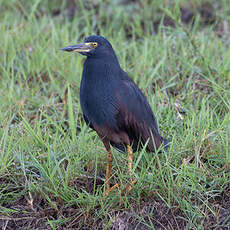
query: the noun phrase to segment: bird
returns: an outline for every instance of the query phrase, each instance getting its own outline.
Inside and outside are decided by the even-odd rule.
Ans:
[[[106,196],[120,184],[110,187],[111,171],[113,158],[111,146],[122,152],[127,152],[128,158],[128,168],[130,176],[132,176],[133,160],[133,153],[140,149],[145,145],[148,152],[156,152],[162,145],[164,150],[168,150],[170,145],[168,140],[160,135],[157,122],[153,112],[147,99],[135,82],[121,67],[112,45],[105,37],[97,35],[92,35],[84,39],[83,43],[66,47],[61,49],[62,51],[73,52],[78,52],[86,57],[83,67],[80,89],[80,102],[83,115],[85,121],[88,126],[95,131],[102,141],[107,152],[106,178],[105,182],[106,186]],[[137,181],[132,179],[128,190],[132,189],[131,185]]]

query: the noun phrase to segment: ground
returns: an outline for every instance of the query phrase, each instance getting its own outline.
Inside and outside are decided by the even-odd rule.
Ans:
[[[0,38],[1,42],[0,51],[0,187],[0,229],[171,229],[230,229],[230,153],[229,149],[230,125],[230,4],[227,0],[157,1],[132,1],[128,0],[102,1],[56,1],[23,0],[19,1],[1,1],[0,6]],[[114,150],[112,183],[121,183],[121,188],[110,193],[107,198],[104,194],[106,162],[105,149],[96,134],[87,127],[83,120],[79,100],[79,88],[84,57],[62,52],[60,48],[82,42],[85,37],[93,34],[99,34],[105,36],[112,43],[122,67],[135,81],[147,97],[157,118],[161,134],[170,140],[171,146],[168,152],[148,153],[144,149],[134,154],[134,165],[133,174],[137,181],[130,193],[126,194],[120,192],[130,180],[127,168],[127,156]]]

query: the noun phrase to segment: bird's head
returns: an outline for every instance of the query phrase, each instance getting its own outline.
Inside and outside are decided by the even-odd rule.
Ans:
[[[78,52],[83,55],[85,55],[91,57],[99,57],[103,56],[103,57],[113,56],[115,55],[114,51],[112,47],[112,46],[107,39],[101,36],[95,35],[93,35],[88,37],[83,41],[85,42],[76,45],[70,46],[63,48],[61,50],[69,52]]]

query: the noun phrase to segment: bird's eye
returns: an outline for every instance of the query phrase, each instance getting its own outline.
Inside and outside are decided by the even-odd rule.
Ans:
[[[92,45],[95,49],[98,45],[98,43],[97,42],[93,42]]]

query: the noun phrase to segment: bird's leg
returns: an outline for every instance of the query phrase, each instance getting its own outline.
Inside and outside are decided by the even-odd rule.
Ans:
[[[128,159],[128,163],[129,173],[131,177],[132,175],[132,169],[133,165],[132,167],[133,159],[133,151],[131,146],[129,145],[127,145],[127,149]]]
[[[110,187],[110,182],[111,172],[112,164],[113,156],[111,150],[107,151],[107,161],[106,176],[106,191],[105,195],[108,196],[111,191],[120,186],[120,184],[115,184],[114,186]]]
[[[133,162],[133,151],[131,146],[129,145],[127,145],[128,162],[129,174],[131,177],[133,173],[132,174]],[[132,185],[136,183],[137,181],[136,179],[132,179],[130,185],[129,183],[127,193],[132,190]],[[126,185],[125,190],[127,187]]]
[[[110,191],[110,180],[111,174],[112,162],[113,158],[111,150],[110,150],[108,151],[107,152],[107,161],[106,176],[106,195],[107,197]]]
[[[106,188],[105,195],[108,196],[111,191],[116,188],[120,186],[120,184],[115,184],[114,186],[110,187],[111,172],[112,166],[113,156],[111,151],[110,144],[109,140],[103,136],[100,135],[100,133],[97,134],[100,136],[103,143],[106,149],[107,153],[107,158],[106,175],[106,183],[105,181]]]

